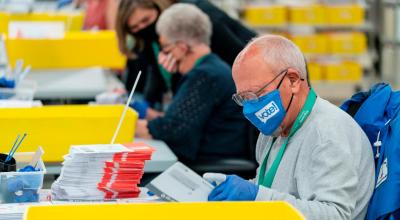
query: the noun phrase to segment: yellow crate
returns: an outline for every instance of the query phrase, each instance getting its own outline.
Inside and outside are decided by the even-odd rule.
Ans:
[[[10,64],[15,64],[17,59],[23,59],[27,65],[31,65],[34,68],[38,69],[61,68],[82,68],[96,66],[120,69],[124,68],[126,61],[126,57],[121,54],[118,47],[118,43],[116,35],[114,31],[100,31],[98,32],[68,32],[64,39],[6,39],[6,47]]]
[[[328,41],[326,35],[322,34],[314,34],[310,35],[292,35],[291,38],[294,43],[301,49],[303,53],[308,54],[315,54],[320,55],[329,53],[328,52]]]
[[[76,12],[70,13],[64,12],[44,13],[46,12],[23,13],[16,13],[0,12],[0,33],[8,33],[8,26],[9,22],[14,21],[58,21],[65,23],[66,31],[78,31],[82,30],[83,26],[84,18],[84,12]]]
[[[362,68],[361,64],[357,62],[351,61],[344,61],[342,62],[326,64],[324,68],[324,75],[326,76],[326,80],[331,81],[353,81],[351,82],[359,81],[361,80],[363,75]]]
[[[366,53],[367,51],[367,39],[364,33],[358,32],[352,32],[350,33],[333,33],[328,35],[329,41],[329,50],[331,54],[353,54],[357,55]]]
[[[2,12],[0,12],[0,34],[6,34],[8,33],[8,29],[9,17],[8,15]]]
[[[365,23],[365,10],[363,6],[356,4],[352,5],[332,5],[327,7],[327,15],[328,23],[331,25],[361,25]]]
[[[305,219],[303,215],[290,204],[282,201],[258,202],[202,202],[192,203],[186,202],[180,203],[176,202],[166,203],[148,203],[126,204],[82,204],[78,205],[74,204],[64,205],[36,206],[32,206],[28,207],[24,219],[29,220],[48,220],[53,219],[56,215],[58,220],[85,220],[90,219],[103,220],[107,220],[111,218],[123,220],[128,219],[150,219],[148,220],[162,219],[187,220],[191,215],[194,219],[208,219],[212,220],[221,219],[241,220],[246,219],[259,218],[259,216],[265,216],[266,219],[281,219],[300,220]],[[196,217],[193,215],[195,213]]]
[[[251,6],[247,7],[244,11],[244,18],[247,23],[251,25],[258,26],[268,25],[275,26],[279,26],[286,25],[288,20],[287,15],[288,17],[287,7],[282,5],[272,5],[270,6]]]
[[[36,151],[38,146],[42,146],[45,151],[44,158],[44,162],[58,162],[63,161],[62,156],[68,153],[71,145],[92,144],[106,144],[110,143],[122,113],[124,106],[120,105],[108,106],[67,105],[65,106],[49,106],[34,108],[4,109],[0,109],[0,131],[0,139],[2,146],[1,151],[5,151],[7,146],[11,147],[14,140],[17,135],[26,132],[28,135],[18,151],[23,152]],[[119,134],[115,143],[125,143],[133,141],[136,124],[138,116],[136,112],[129,108],[126,115]]]
[[[308,73],[310,81],[319,81],[324,79],[323,74],[323,68],[319,63],[313,62],[309,62],[307,63]]]
[[[298,25],[321,25],[326,24],[326,17],[325,6],[316,4],[315,5],[301,6],[291,6],[289,9],[289,19],[291,24]]]

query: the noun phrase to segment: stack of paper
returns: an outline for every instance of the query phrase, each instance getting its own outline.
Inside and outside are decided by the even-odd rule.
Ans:
[[[20,203],[4,204],[0,204],[0,220],[22,220],[24,215],[24,214],[29,206],[42,206],[51,205],[51,203],[49,202],[42,202],[40,203]]]
[[[39,195],[39,202],[27,203],[14,203],[0,204],[0,220],[22,220],[24,215],[24,214],[29,206],[44,206],[51,205],[50,198],[49,199],[50,191],[51,190],[45,190],[41,189],[38,191]]]
[[[137,198],[140,192],[138,185],[143,174],[144,164],[146,160],[150,160],[154,149],[142,143],[133,143],[122,145],[118,144],[110,145],[92,145],[72,146],[68,155],[64,156],[63,167],[60,176],[52,186],[52,193],[53,199],[60,200],[103,200],[123,198]]]

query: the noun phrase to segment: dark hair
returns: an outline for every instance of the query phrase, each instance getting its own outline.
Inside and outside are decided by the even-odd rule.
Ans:
[[[120,51],[124,54],[130,58],[135,58],[136,55],[134,51],[141,51],[143,48],[143,40],[139,37],[134,35],[129,28],[128,23],[129,18],[136,9],[139,8],[157,9],[161,12],[163,11],[176,1],[173,0],[121,0],[119,4],[117,15],[116,24],[116,31],[118,39]],[[135,42],[135,47],[134,45],[133,51],[128,47],[127,42],[127,38],[129,34],[134,38]]]

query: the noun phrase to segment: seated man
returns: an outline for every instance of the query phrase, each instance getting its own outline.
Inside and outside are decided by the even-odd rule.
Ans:
[[[237,57],[233,67],[233,76],[238,93],[233,96],[234,100],[243,108],[243,115],[261,131],[256,148],[256,157],[259,164],[256,179],[249,181],[244,180],[236,176],[227,176],[220,174],[205,174],[205,178],[212,182],[221,183],[209,194],[209,200],[213,201],[232,200],[250,200],[265,201],[282,200],[290,203],[305,215],[306,219],[364,219],[369,201],[374,188],[374,162],[370,143],[366,135],[354,120],[344,112],[324,99],[318,97],[307,81],[306,64],[298,47],[286,38],[272,35],[267,35],[256,39],[247,46]]]
[[[212,53],[209,46],[212,27],[208,16],[193,5],[178,3],[167,9],[160,17],[156,27],[159,36],[163,54],[170,60],[174,60],[171,65],[176,64],[177,70],[182,77],[179,87],[167,111],[161,116],[149,121],[139,120],[136,137],[151,138],[163,140],[168,144],[181,161],[190,162],[202,157],[206,159],[242,156],[245,152],[246,140],[246,121],[239,108],[230,98],[235,91],[230,67],[216,55]]]

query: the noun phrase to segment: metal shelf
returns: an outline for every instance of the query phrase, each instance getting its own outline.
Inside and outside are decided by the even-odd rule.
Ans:
[[[378,56],[376,52],[372,50],[364,54],[356,55],[348,54],[328,55],[307,54],[304,55],[307,59],[307,60],[328,61],[353,60],[359,62],[362,66],[364,70],[369,70],[373,69],[373,62],[377,60]]]
[[[374,31],[374,27],[372,23],[370,22],[366,22],[366,23],[359,25],[294,25],[290,24],[284,25],[254,25],[248,24],[246,25],[250,27],[257,30],[264,30],[264,31],[268,30],[283,31],[283,32],[290,31],[295,31],[303,29],[319,31],[352,31],[356,30],[357,31],[370,32]]]
[[[400,39],[394,39],[384,38],[382,41],[383,44],[387,44],[396,46],[400,46]]]
[[[390,7],[396,6],[400,6],[400,2],[396,0],[383,0],[382,2],[384,6],[392,6]]]

